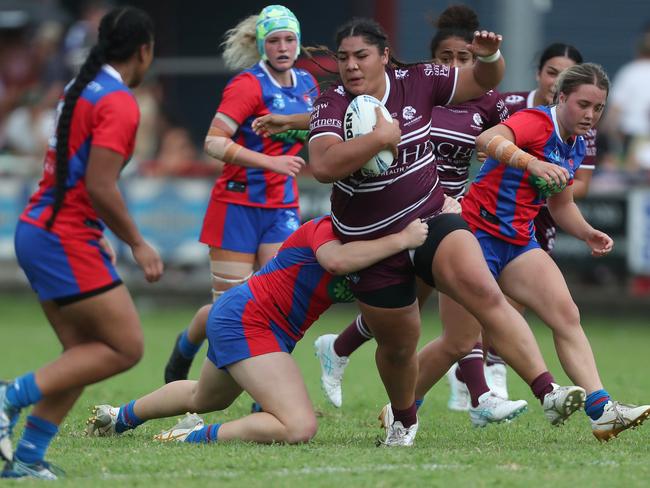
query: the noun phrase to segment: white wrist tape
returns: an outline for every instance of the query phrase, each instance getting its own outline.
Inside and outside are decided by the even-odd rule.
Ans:
[[[491,55],[487,56],[477,56],[477,60],[478,60],[484,63],[493,63],[497,61],[501,58],[501,53],[499,49],[496,52]]]

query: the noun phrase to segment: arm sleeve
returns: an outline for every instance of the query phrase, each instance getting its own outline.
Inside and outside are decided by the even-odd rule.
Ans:
[[[552,130],[552,124],[547,115],[537,110],[527,109],[516,113],[502,123],[511,129],[515,136],[515,144],[522,149],[533,148],[543,146],[548,139],[549,134],[549,130]]]
[[[119,91],[107,95],[97,102],[93,113],[92,124],[92,145],[106,148],[121,154],[126,160],[133,151],[136,133],[139,122],[139,110],[136,102],[132,95],[125,91]]]
[[[486,128],[495,126],[509,118],[510,114],[507,106],[501,95],[495,91],[490,93],[488,99],[490,103],[487,109],[487,113],[488,119]]]
[[[424,64],[419,64],[412,68],[416,73],[418,79],[422,81],[426,87],[422,87],[422,91],[431,90],[433,106],[439,105],[443,106],[449,104],[455,93],[458,71],[456,68],[451,68],[445,65],[431,64],[428,63]]]
[[[310,116],[309,132],[309,140],[324,135],[333,135],[338,137],[343,140],[344,136],[343,124],[342,123],[347,107],[349,103],[345,95],[340,95],[338,92],[329,90],[317,98]],[[339,90],[343,91],[342,85]]]
[[[262,97],[261,88],[259,83],[255,76],[250,73],[242,73],[231,80],[223,91],[222,99],[217,111],[228,116],[241,126],[246,119],[253,115],[261,114]]]
[[[327,243],[338,239],[333,231],[332,225],[331,218],[325,217],[316,223],[315,222],[316,227],[313,233],[313,236],[311,242],[311,248],[315,254],[318,248]]]

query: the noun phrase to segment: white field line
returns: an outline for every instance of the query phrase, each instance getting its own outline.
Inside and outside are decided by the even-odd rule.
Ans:
[[[449,470],[463,468],[463,465],[430,463],[428,464],[382,464],[362,465],[350,467],[343,466],[306,467],[297,469],[283,468],[264,472],[264,476],[273,476],[280,477],[345,473],[353,474],[370,472],[406,470],[417,471],[426,471]],[[182,470],[177,469],[168,472],[150,473],[133,473],[129,474],[105,472],[100,475],[101,479],[115,480],[146,479],[162,477],[167,479],[174,478],[202,477],[219,478],[238,478],[249,474],[249,470],[244,471],[230,470],[200,470],[195,471],[190,469]]]

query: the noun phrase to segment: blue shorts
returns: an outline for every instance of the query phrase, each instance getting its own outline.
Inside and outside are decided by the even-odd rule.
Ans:
[[[489,268],[495,279],[498,279],[504,268],[514,259],[528,251],[541,248],[539,244],[535,239],[531,239],[528,244],[522,246],[507,242],[479,229],[475,230],[475,236],[478,240]]]
[[[232,251],[252,254],[256,254],[260,244],[281,243],[300,226],[298,208],[262,208],[215,201],[211,201],[206,212],[199,241],[210,246]]]
[[[211,309],[206,327],[206,333],[209,345],[207,355],[208,359],[219,368],[224,368],[241,360],[274,352],[282,352],[291,353],[296,345],[296,341],[270,319],[265,317],[261,307],[257,304],[247,283],[229,290],[221,296]]]
[[[40,301],[52,300],[62,305],[95,295],[121,284],[121,280],[108,255],[101,247],[98,241],[93,239],[86,240],[61,236],[29,223],[18,221],[15,234],[15,250],[18,262],[25,273],[33,289],[38,295]]]

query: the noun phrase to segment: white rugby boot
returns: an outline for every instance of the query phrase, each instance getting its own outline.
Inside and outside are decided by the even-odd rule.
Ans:
[[[576,386],[560,386],[553,383],[553,390],[544,396],[543,403],[544,414],[551,424],[556,426],[562,424],[576,411],[584,407],[586,393],[583,388]]]
[[[523,400],[512,401],[503,399],[496,395],[491,391],[480,396],[478,406],[469,408],[470,419],[474,427],[484,427],[488,424],[506,422],[514,419],[523,413],[527,410],[527,402]]]
[[[606,403],[603,413],[599,419],[595,420],[591,420],[592,433],[599,441],[604,442],[616,437],[625,430],[639,426],[650,416],[650,405],[645,405],[639,406],[624,404],[611,400]]]
[[[342,357],[337,355],[333,348],[334,342],[339,335],[333,334],[327,334],[318,337],[314,342],[315,354],[319,360],[321,367],[321,385],[326,397],[335,407],[340,408],[342,404],[342,387],[341,385],[344,371],[349,362],[349,357]]]
[[[419,421],[409,427],[404,427],[401,421],[395,421],[390,403],[384,406],[378,417],[380,421],[381,425],[385,432],[385,440],[378,440],[377,446],[382,445],[388,447],[408,447],[413,445],[418,428]]]
[[[154,436],[154,440],[162,442],[178,441],[181,442],[185,441],[192,432],[199,430],[204,427],[204,420],[197,414],[188,412],[184,417],[180,419],[176,425],[170,429],[162,432]]]
[[[115,429],[119,413],[119,407],[114,407],[110,405],[95,405],[92,410],[92,416],[86,421],[86,434],[89,436],[108,437],[118,435]]]
[[[505,364],[495,363],[484,368],[486,382],[493,393],[504,400],[508,400],[507,379],[507,368]]]
[[[458,363],[456,363],[446,372],[446,377],[450,387],[450,396],[447,405],[450,410],[455,411],[468,411],[471,405],[470,394],[468,389],[465,383],[459,380],[456,376],[456,370],[459,368]]]

